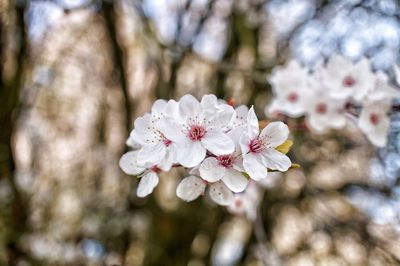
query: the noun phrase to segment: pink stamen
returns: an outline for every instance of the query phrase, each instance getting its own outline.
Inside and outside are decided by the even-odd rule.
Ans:
[[[204,136],[206,132],[205,128],[202,126],[196,125],[192,125],[188,133],[188,135],[189,139],[193,141],[197,141],[201,140]]]
[[[319,114],[326,114],[327,110],[327,105],[324,103],[320,103],[316,105],[315,111]]]
[[[351,87],[356,83],[355,79],[351,76],[346,76],[343,80],[343,86],[347,87]]]
[[[261,140],[257,139],[252,139],[254,140],[251,140],[249,144],[249,148],[250,152],[254,153],[258,153],[262,151],[263,149],[264,151],[264,146]]]
[[[172,141],[168,139],[164,139],[163,142],[166,147],[167,147],[172,144]]]
[[[234,161],[234,157],[230,155],[221,155],[223,156],[218,156],[217,159],[220,165],[226,168],[231,168],[233,165]]]
[[[155,165],[151,167],[150,170],[156,173],[162,172],[161,171],[161,169],[156,165]]]
[[[235,206],[238,208],[240,208],[242,205],[242,201],[239,199],[238,198],[235,202]]]
[[[379,124],[379,122],[380,120],[378,115],[374,113],[371,113],[369,119],[370,117],[370,121],[373,125],[377,126],[375,125]]]
[[[297,102],[299,97],[297,93],[293,92],[287,95],[287,100],[292,103],[293,103]]]

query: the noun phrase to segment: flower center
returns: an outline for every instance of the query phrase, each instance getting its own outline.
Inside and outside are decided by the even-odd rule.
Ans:
[[[188,135],[189,139],[193,141],[197,141],[201,140],[204,136],[206,132],[205,128],[202,126],[196,125],[192,125],[189,130]]]
[[[343,80],[343,86],[347,87],[351,87],[356,83],[355,79],[351,76],[346,76]]]
[[[315,111],[319,114],[326,114],[327,110],[327,105],[324,103],[320,103],[316,105]]]
[[[249,144],[249,148],[250,152],[254,153],[258,153],[262,151],[264,148],[263,142],[261,140],[257,139],[252,139],[254,140],[251,140]]]
[[[155,165],[151,167],[150,170],[156,173],[162,172],[161,171],[161,169],[156,165]]]
[[[167,147],[172,144],[172,141],[168,139],[165,138],[163,141],[164,145]]]
[[[218,156],[217,159],[220,165],[226,168],[231,168],[233,166],[234,160],[233,156],[229,155],[221,155],[223,156]]]
[[[369,119],[370,117],[370,121],[373,125],[377,125],[378,124],[380,120],[378,115],[374,113],[371,113]]]
[[[235,201],[235,205],[238,209],[239,208],[242,206],[242,201],[240,199],[236,199]]]
[[[297,102],[299,97],[297,93],[293,92],[287,95],[287,100],[292,103],[293,103]]]

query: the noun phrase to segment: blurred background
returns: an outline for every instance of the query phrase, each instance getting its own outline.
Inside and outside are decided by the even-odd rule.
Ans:
[[[282,118],[290,126],[294,143],[290,156],[300,167],[280,176],[272,175],[265,186],[256,189],[259,197],[253,206],[258,216],[235,215],[203,198],[186,204],[175,197],[176,185],[185,173],[177,170],[162,174],[156,192],[144,200],[136,197],[137,178],[124,175],[118,167],[118,160],[127,149],[125,142],[136,118],[148,111],[156,98],[176,98],[188,93],[199,97],[210,92],[225,100],[234,99],[237,104],[254,104],[259,118],[265,118],[264,108],[271,100],[271,91],[266,79],[272,68],[294,58],[311,68],[336,52],[355,60],[367,55],[376,70],[384,70],[393,78],[392,66],[398,62],[400,39],[400,5],[396,0],[320,0],[120,0],[112,1],[90,0],[0,0],[0,265],[242,265],[400,265],[400,113],[392,113],[389,145],[377,151],[356,127],[315,136],[302,126],[302,120]]]

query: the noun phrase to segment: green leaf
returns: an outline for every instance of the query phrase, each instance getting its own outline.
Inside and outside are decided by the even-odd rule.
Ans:
[[[289,140],[286,140],[284,143],[276,147],[275,149],[280,152],[284,154],[287,154],[292,146],[293,145],[293,141]]]
[[[301,167],[300,164],[293,163],[289,169],[300,168]]]

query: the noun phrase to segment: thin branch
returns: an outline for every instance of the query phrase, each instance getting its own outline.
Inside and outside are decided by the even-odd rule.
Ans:
[[[115,64],[115,69],[114,67],[115,75],[118,77],[125,101],[125,108],[127,116],[126,119],[126,132],[128,133],[131,129],[131,122],[130,117],[132,113],[132,108],[130,104],[128,90],[127,74],[125,68],[124,56],[124,52],[118,41],[116,28],[115,21],[115,11],[113,2],[103,1],[103,12],[106,26],[110,40],[113,57]]]

